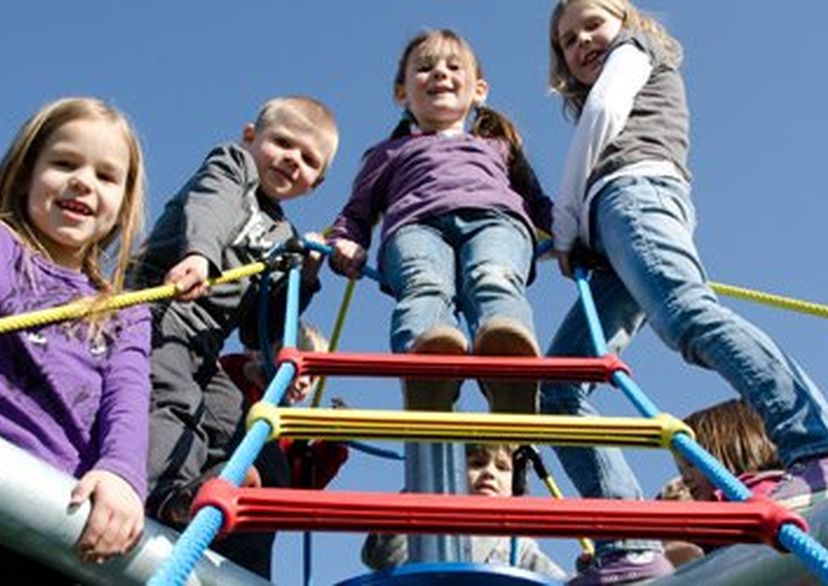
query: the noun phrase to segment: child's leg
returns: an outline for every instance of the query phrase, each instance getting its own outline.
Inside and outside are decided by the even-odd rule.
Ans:
[[[181,319],[172,310],[168,310],[155,321],[153,329],[153,349],[151,357],[151,369],[152,389],[150,411],[150,439],[148,463],[149,485],[148,511],[151,516],[156,513],[155,509],[175,487],[185,486],[200,477],[207,458],[207,439],[201,427],[201,420],[203,412],[203,391],[194,376],[200,365],[194,362],[195,342]]]
[[[828,407],[822,394],[800,367],[763,332],[721,305],[710,288],[693,241],[694,213],[686,188],[678,181],[658,178],[623,178],[612,183],[598,196],[595,218],[601,249],[646,315],[654,330],[668,346],[681,352],[686,361],[717,371],[737,390],[760,415],[786,466],[796,461],[828,453]]]
[[[518,220],[504,214],[488,211],[466,211],[455,214],[454,228],[459,244],[458,259],[462,288],[460,303],[474,337],[473,353],[480,355],[519,356],[539,356],[539,350],[534,331],[532,311],[526,295],[526,285],[532,265],[532,240],[527,227]],[[537,381],[493,379],[481,383],[493,412],[537,413]]]
[[[391,320],[391,343],[393,352],[413,352],[429,354],[465,354],[467,350],[467,339],[457,328],[455,313],[455,253],[436,225],[414,224],[403,227],[385,243],[381,262],[384,275],[397,301]],[[403,382],[406,409],[437,410],[451,410],[459,392],[461,381],[456,379],[440,380],[411,379]]]
[[[582,497],[639,500],[643,498],[642,492],[620,449],[601,447],[590,448],[574,447],[556,447],[555,450],[568,476]],[[591,290],[605,334],[610,352],[620,353],[643,323],[643,313],[612,271],[595,271],[590,282]],[[541,413],[548,414],[595,416],[599,415],[587,399],[595,385],[545,382],[541,386]],[[547,356],[595,356],[582,306],[577,302],[563,320],[547,352]],[[624,551],[661,550],[659,541],[629,540],[596,541],[597,558]]]

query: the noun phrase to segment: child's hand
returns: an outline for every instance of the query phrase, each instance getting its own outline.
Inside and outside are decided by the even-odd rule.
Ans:
[[[306,283],[311,283],[316,280],[323,258],[321,253],[316,251],[309,251],[304,262],[302,270],[302,280]],[[325,239],[321,234],[313,232],[309,232],[304,234],[303,238],[308,241],[320,244],[325,244]]]
[[[91,470],[82,477],[71,493],[70,506],[77,506],[89,498],[91,502],[91,511],[83,532],[76,545],[81,561],[102,563],[112,556],[126,553],[136,544],[142,533],[144,525],[144,509],[140,497],[126,480],[114,473],[104,470]]]
[[[191,301],[207,293],[209,289],[207,282],[209,271],[209,260],[200,254],[195,253],[189,255],[169,270],[165,279],[165,283],[174,284],[177,291],[176,298],[183,301]]]
[[[335,271],[345,275],[350,278],[359,278],[363,267],[366,261],[366,251],[361,245],[353,241],[345,239],[338,239],[333,241],[332,246],[333,251],[330,259],[331,265]]]
[[[573,278],[573,270],[571,256],[571,251],[557,251],[555,255],[558,261],[559,269],[562,275],[567,278]]]

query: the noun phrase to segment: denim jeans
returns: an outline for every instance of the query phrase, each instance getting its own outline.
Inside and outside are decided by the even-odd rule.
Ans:
[[[786,466],[796,460],[828,453],[828,407],[821,392],[800,367],[757,327],[720,305],[708,282],[692,237],[695,226],[695,213],[686,184],[671,178],[621,177],[606,185],[592,203],[592,248],[606,258],[610,267],[593,272],[590,285],[611,353],[620,353],[646,320],[667,346],[680,352],[686,362],[717,371],[760,415]],[[571,479],[583,496],[634,499],[641,497],[641,490],[618,449],[560,448],[556,452]],[[544,384],[541,389],[541,412],[594,416],[595,410],[586,400],[594,385]],[[593,355],[584,314],[578,304],[565,317],[548,350],[548,355]]]
[[[528,229],[520,220],[499,212],[487,210],[460,210],[401,227],[384,244],[380,262],[383,275],[396,300],[391,322],[391,347],[394,352],[407,352],[420,334],[436,326],[458,326],[458,311],[464,315],[472,339],[480,326],[493,316],[513,318],[534,333],[532,311],[526,296],[526,286],[533,260],[533,241]]]

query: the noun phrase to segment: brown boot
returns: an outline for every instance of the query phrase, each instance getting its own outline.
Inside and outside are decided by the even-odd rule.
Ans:
[[[451,411],[459,395],[462,379],[405,379],[403,385],[404,402],[406,410]],[[455,328],[447,326],[437,326],[422,333],[414,342],[411,349],[412,353],[422,354],[463,355],[468,352],[468,343],[464,334]]]
[[[479,328],[474,341],[473,354],[487,356],[517,356],[536,357],[540,354],[536,340],[530,331],[518,321],[508,318],[496,317],[489,320]],[[538,394],[539,386],[537,381],[525,380],[487,379],[480,382],[484,393],[489,403],[491,413],[538,413]]]

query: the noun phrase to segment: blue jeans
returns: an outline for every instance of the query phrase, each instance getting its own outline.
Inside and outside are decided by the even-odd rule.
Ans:
[[[610,268],[594,271],[590,283],[610,351],[619,354],[646,320],[667,346],[680,352],[686,362],[717,371],[760,415],[786,466],[794,461],[828,453],[828,407],[821,392],[798,365],[763,332],[719,303],[708,282],[692,237],[695,226],[695,213],[686,185],[672,178],[622,177],[607,184],[592,203],[592,248],[607,259]],[[558,448],[557,453],[570,478],[584,497],[640,499],[641,490],[618,449]],[[594,385],[546,384],[541,386],[541,412],[593,415],[597,414],[586,400]],[[569,311],[550,345],[547,355],[590,355],[594,353],[580,304]]]
[[[499,212],[487,210],[460,210],[401,227],[384,244],[380,262],[384,278],[396,298],[391,324],[391,347],[394,352],[407,352],[420,334],[436,326],[458,326],[458,310],[464,314],[472,339],[480,326],[493,316],[513,318],[534,333],[532,311],[526,296],[526,286],[533,260],[533,241],[528,229],[520,220]]]

